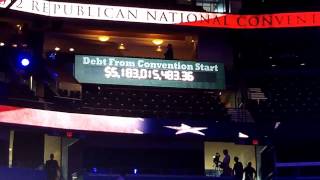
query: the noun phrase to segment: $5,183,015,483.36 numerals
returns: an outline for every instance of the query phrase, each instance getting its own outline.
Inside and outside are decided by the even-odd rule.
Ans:
[[[182,81],[193,82],[195,78],[194,79],[194,75],[192,71],[188,71],[168,70],[148,69],[128,68],[122,68],[106,66],[104,69],[105,77],[106,78],[114,78],[119,79],[123,78],[130,79],[153,80],[159,80],[159,81],[163,80],[178,81]]]

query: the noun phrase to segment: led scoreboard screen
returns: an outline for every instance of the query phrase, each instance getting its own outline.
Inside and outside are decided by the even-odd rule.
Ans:
[[[76,55],[75,59],[74,76],[79,83],[105,84],[114,85],[141,86],[163,87],[178,88],[207,89],[224,89],[225,85],[224,68],[223,64],[219,63],[206,62],[184,61],[140,58],[118,57],[102,56],[80,55]]]

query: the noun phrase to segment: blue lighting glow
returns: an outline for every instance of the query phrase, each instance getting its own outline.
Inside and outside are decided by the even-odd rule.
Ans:
[[[97,168],[93,167],[92,170],[93,173],[97,173],[98,169],[97,171]]]
[[[56,60],[57,53],[55,52],[50,52],[48,55],[48,59],[54,61],[52,60]]]
[[[137,174],[138,173],[138,169],[134,169],[134,174]]]
[[[25,58],[24,57],[21,61],[21,65],[25,67],[29,65],[30,63],[29,59]]]
[[[54,72],[53,75],[54,78],[57,78],[59,76],[58,73]]]

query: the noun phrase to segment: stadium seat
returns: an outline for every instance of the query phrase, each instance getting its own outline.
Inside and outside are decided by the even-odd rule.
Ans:
[[[220,101],[218,97],[213,94],[201,91],[171,91],[138,89],[120,88],[110,88],[106,86],[98,86],[100,87],[98,91],[95,90],[98,88],[84,87],[82,99],[83,106],[97,108],[101,108],[119,110],[118,112],[124,113],[125,115],[132,116],[180,118],[182,117],[194,119],[228,119],[227,112],[224,106]],[[109,110],[105,112],[108,114]]]

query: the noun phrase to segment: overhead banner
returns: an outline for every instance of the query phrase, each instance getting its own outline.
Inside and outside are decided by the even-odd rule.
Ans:
[[[164,136],[175,136],[196,137],[209,139],[216,138],[223,139],[227,138],[232,139],[236,134],[233,127],[229,124],[220,123],[217,126],[216,119],[211,121],[205,120],[190,120],[182,119],[184,120],[170,119],[160,119],[133,117],[127,117],[89,114],[72,113],[28,108],[12,106],[0,105],[0,125],[2,123],[15,125],[19,125],[69,130],[112,133],[133,134],[150,134]],[[229,131],[225,131],[226,127]]]
[[[90,131],[105,132],[117,133],[138,134],[143,134],[144,122],[143,118],[126,117],[112,116],[96,115],[90,114],[84,114],[61,112],[27,108],[10,106],[0,105],[0,123],[4,123],[26,125],[30,126],[43,127],[72,130]]]
[[[180,88],[205,89],[224,89],[225,85],[224,68],[223,64],[219,63],[205,62],[167,60],[138,58],[116,57],[102,56],[77,55],[75,57],[74,78],[80,83],[104,84],[115,85],[140,86],[165,87]]]
[[[63,2],[59,2],[44,0],[18,0],[10,7],[8,7],[12,0],[0,0],[0,8],[8,8],[12,10],[47,16],[53,17],[72,18],[127,22],[163,24],[200,27],[215,28],[251,29],[260,28],[281,28],[304,27],[316,27],[320,26],[320,12],[309,12],[287,13],[268,14],[256,15],[244,15],[226,14],[201,12],[183,11],[169,10],[155,9],[128,7],[114,6],[91,4],[87,4]]]

